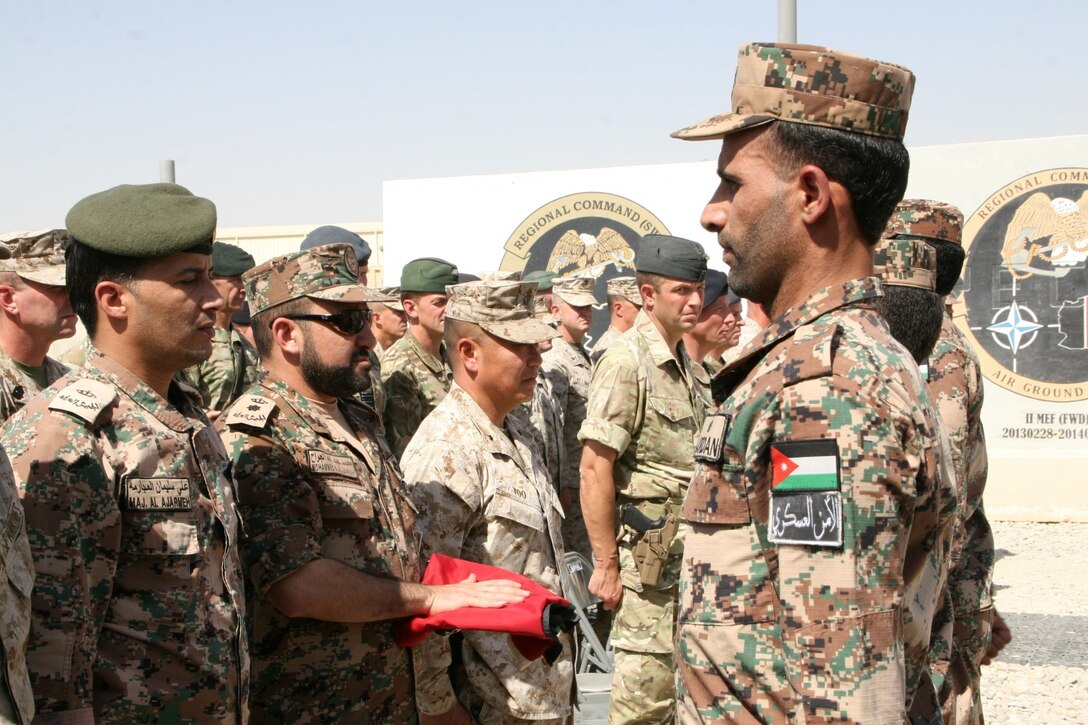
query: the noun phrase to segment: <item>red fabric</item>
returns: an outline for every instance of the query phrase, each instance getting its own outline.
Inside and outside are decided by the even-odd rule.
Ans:
[[[439,554],[432,554],[422,580],[422,584],[439,585],[459,583],[474,573],[478,581],[505,579],[517,582],[530,593],[524,601],[499,608],[486,608],[466,607],[432,615],[418,615],[399,622],[394,626],[394,636],[397,646],[406,647],[418,646],[432,632],[439,630],[478,630],[509,633],[521,654],[530,660],[538,659],[556,642],[555,638],[546,635],[543,630],[543,612],[550,603],[569,607],[569,602],[529,578],[502,568],[468,561]]]

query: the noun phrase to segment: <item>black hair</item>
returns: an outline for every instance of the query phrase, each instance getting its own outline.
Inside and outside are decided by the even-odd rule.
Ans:
[[[857,225],[865,241],[872,246],[878,242],[895,207],[905,194],[909,169],[909,155],[901,140],[882,138],[834,128],[787,122],[775,122],[771,130],[775,156],[781,170],[792,171],[805,164],[813,164],[822,169],[829,178],[842,184],[850,195],[851,205]]]
[[[960,244],[946,240],[925,238],[926,242],[935,249],[937,269],[936,276],[936,294],[943,296],[950,294],[953,290],[960,277],[966,256],[966,252]]]
[[[90,340],[95,340],[98,313],[95,290],[98,283],[105,280],[130,284],[139,277],[143,270],[159,258],[125,257],[98,250],[84,244],[73,238],[65,250],[66,282],[69,299],[75,312],[86,329]]]
[[[940,336],[944,312],[943,299],[934,292],[919,288],[884,284],[884,296],[875,300],[875,305],[886,321],[893,337],[907,349],[918,364],[923,363],[928,357]]]
[[[265,359],[270,355],[274,345],[271,329],[271,325],[276,318],[311,312],[311,305],[308,297],[300,297],[271,307],[251,316],[251,330],[253,335],[254,345],[260,358]],[[300,324],[307,324],[308,321],[300,321]]]

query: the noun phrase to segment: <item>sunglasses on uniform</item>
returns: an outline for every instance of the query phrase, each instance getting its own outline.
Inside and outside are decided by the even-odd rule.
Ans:
[[[365,308],[352,308],[332,314],[306,314],[284,315],[285,319],[301,321],[314,321],[329,325],[341,334],[350,335],[358,334],[370,323],[372,314],[370,310]]]

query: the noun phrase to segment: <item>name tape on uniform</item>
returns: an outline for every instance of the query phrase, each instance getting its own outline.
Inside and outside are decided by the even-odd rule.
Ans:
[[[125,510],[134,511],[180,511],[192,509],[192,496],[189,478],[154,477],[150,478],[127,477],[122,483],[121,507]]]

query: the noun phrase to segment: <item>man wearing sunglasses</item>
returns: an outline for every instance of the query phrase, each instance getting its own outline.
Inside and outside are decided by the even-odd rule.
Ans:
[[[357,261],[349,245],[328,245],[272,259],[244,275],[257,349],[267,373],[216,420],[232,459],[242,515],[247,525],[242,559],[249,581],[253,666],[254,722],[332,722],[413,723],[416,715],[408,651],[394,645],[391,619],[467,606],[495,607],[520,600],[528,593],[509,582],[464,583],[445,587],[421,586],[413,510],[375,411],[356,397],[369,383],[369,353],[374,343],[367,304],[388,299],[357,283]]]

